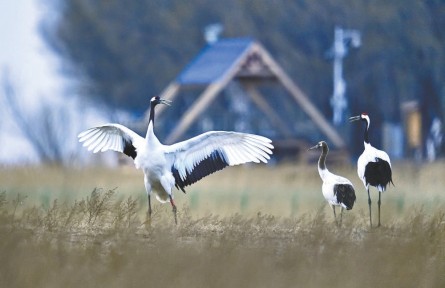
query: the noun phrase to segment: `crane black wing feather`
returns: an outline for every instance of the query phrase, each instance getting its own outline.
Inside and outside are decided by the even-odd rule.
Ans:
[[[93,150],[93,153],[102,152],[109,150],[117,151],[123,153],[132,158],[135,159],[137,155],[137,149],[141,146],[144,139],[133,131],[119,124],[106,124],[106,125],[95,127],[82,132],[78,135],[79,141],[84,143],[83,145],[87,147],[89,151]]]
[[[389,163],[381,158],[376,157],[376,162],[370,162],[366,165],[365,170],[365,174],[364,174],[367,184],[375,187],[380,186],[386,189],[386,186],[391,182],[392,184],[392,171]]]
[[[229,165],[226,161],[223,155],[219,150],[214,150],[209,156],[205,158],[201,161],[194,167],[192,171],[186,171],[185,179],[182,179],[180,175],[178,170],[172,165],[172,172],[175,179],[175,184],[177,188],[185,192],[184,187],[192,184],[211,174],[215,172],[223,169]]]
[[[211,131],[200,135],[191,139],[166,147],[166,154],[173,157],[171,170],[174,177],[176,187],[185,192],[184,188],[215,172],[223,169],[228,166],[232,166],[249,162],[262,162],[267,163],[273,148],[269,139],[261,136],[251,134],[243,133],[220,131]]]
[[[334,194],[336,197],[338,203],[341,203],[345,205],[347,210],[351,210],[356,200],[356,198],[355,191],[353,186],[349,184],[335,184],[334,187]]]

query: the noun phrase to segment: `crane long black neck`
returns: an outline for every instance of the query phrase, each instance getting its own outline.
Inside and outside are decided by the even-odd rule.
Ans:
[[[324,170],[326,169],[326,165],[325,163],[327,155],[329,150],[326,144],[325,144],[323,145],[322,146],[322,152],[319,159],[318,163],[319,169]]]
[[[370,143],[369,140],[368,129],[369,131],[369,124],[367,120],[362,121],[365,123],[364,138],[364,142],[368,144]]]
[[[155,108],[156,104],[155,103],[151,103],[150,107],[149,122],[150,124],[151,122],[154,127]]]

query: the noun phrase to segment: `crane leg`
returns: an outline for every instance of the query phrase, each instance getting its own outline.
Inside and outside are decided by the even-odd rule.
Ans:
[[[146,219],[143,223],[142,225],[144,225],[144,226],[149,228],[150,226],[151,228],[151,217],[152,213],[151,202],[150,194],[147,195],[148,204],[148,208],[147,212]]]
[[[381,226],[380,217],[381,199],[381,194],[383,194],[379,191],[378,207],[378,227],[380,227]]]
[[[170,199],[170,202],[172,206],[172,210],[174,214],[175,225],[176,223],[177,225],[177,209],[175,204],[171,195],[169,195]]]
[[[152,218],[151,219],[152,214],[151,201],[151,197],[149,193],[147,197],[148,203],[147,218],[145,222],[144,223],[144,224],[148,224],[149,228],[151,226],[151,222]]]
[[[334,218],[337,225],[338,227],[338,223],[336,217],[336,213],[335,206],[333,205],[331,206],[334,214]]]
[[[367,188],[368,198],[369,214],[370,225],[372,228],[372,221],[371,206],[371,199],[370,195],[369,188]]]
[[[340,221],[340,227],[342,224],[342,217],[344,208],[342,206],[341,208]]]
[[[151,202],[151,197],[152,196],[148,195],[148,209],[147,214],[149,218],[150,220],[151,218],[152,213]]]

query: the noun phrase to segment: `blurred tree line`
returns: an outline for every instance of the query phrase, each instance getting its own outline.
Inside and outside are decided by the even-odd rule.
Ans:
[[[401,121],[400,102],[413,99],[428,107],[428,113],[438,115],[442,120],[445,109],[445,9],[444,0],[407,0],[403,1],[367,0],[325,0],[321,1],[303,0],[232,0],[220,1],[198,0],[143,0],[139,1],[99,0],[52,0],[51,5],[57,17],[49,17],[42,25],[42,32],[49,45],[65,59],[65,72],[81,79],[78,88],[86,98],[104,102],[112,107],[120,107],[140,114],[147,108],[150,97],[160,92],[204,46],[203,30],[206,25],[217,22],[224,25],[223,37],[251,36],[260,41],[325,114],[329,119],[332,113],[329,102],[332,92],[332,62],[326,55],[333,42],[335,26],[359,30],[362,34],[362,46],[352,51],[344,62],[347,96],[350,100],[350,111],[355,114],[366,110],[382,121]]]

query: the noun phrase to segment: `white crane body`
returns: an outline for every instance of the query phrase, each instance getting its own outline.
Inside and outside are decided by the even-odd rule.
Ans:
[[[343,199],[346,195],[341,195],[345,190],[353,188],[353,184],[347,179],[343,177],[334,174],[329,171],[325,170],[326,171],[320,172],[320,176],[323,182],[322,187],[322,191],[323,195],[327,202],[331,205],[340,206],[348,210],[352,209],[352,206],[348,207]]]
[[[368,132],[370,125],[370,117],[365,113],[360,114],[362,115],[354,116],[349,118],[350,122],[356,121],[360,120],[366,124],[364,132],[364,150],[357,162],[357,174],[362,181],[368,193],[368,201],[370,225],[372,228],[371,205],[371,199],[369,190],[369,186],[373,186],[377,188],[379,193],[378,208],[378,226],[381,226],[380,218],[381,194],[385,191],[388,184],[392,183],[392,169],[390,159],[387,153],[374,147],[370,144]]]
[[[334,217],[336,218],[335,206],[341,206],[341,218],[342,220],[342,215],[343,209],[351,210],[356,200],[355,191],[353,185],[347,178],[331,173],[327,168],[325,163],[326,159],[329,149],[327,143],[324,141],[320,141],[318,144],[308,149],[314,149],[321,148],[322,152],[318,161],[318,170],[320,177],[323,181],[322,188],[322,193],[324,197],[329,204],[332,208],[334,213]],[[339,224],[341,225],[341,219]]]
[[[381,150],[377,149],[368,143],[364,143],[364,151],[358,159],[357,164],[357,173],[366,188],[371,184],[371,186],[375,186],[381,193],[386,191],[386,187],[389,182],[389,179],[370,183],[369,175],[367,178],[365,175],[370,174],[372,169],[370,165],[378,166],[375,168],[382,171],[382,173],[385,173],[385,170],[389,170],[385,166],[389,166],[391,169],[391,164],[390,159],[387,153]],[[382,176],[378,176],[379,178],[383,178]],[[367,169],[370,172],[366,173]],[[375,164],[369,164],[373,162]]]
[[[172,204],[176,219],[176,207],[173,201],[172,188],[175,186],[184,192],[185,187],[198,181],[204,177],[224,168],[249,162],[262,163],[267,163],[272,153],[273,146],[270,139],[258,135],[243,133],[223,131],[212,131],[204,133],[188,140],[171,145],[163,145],[154,134],[154,109],[157,104],[163,104],[170,105],[169,101],[154,96],[151,101],[150,117],[146,137],[143,138],[123,125],[111,123],[89,129],[79,134],[79,141],[95,153],[110,150],[121,152],[133,158],[135,167],[144,171],[144,182],[148,198],[148,214],[151,215],[151,206],[150,197],[153,192],[158,200],[163,203],[168,202]]]

